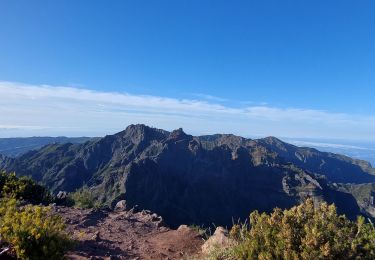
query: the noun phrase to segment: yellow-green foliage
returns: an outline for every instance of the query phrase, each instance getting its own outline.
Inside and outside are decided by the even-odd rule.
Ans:
[[[50,200],[50,196],[47,190],[42,186],[36,183],[31,179],[27,177],[17,177],[15,173],[7,173],[4,171],[0,171],[0,197],[13,197],[17,199],[23,199],[28,201],[34,203],[48,202]]]
[[[219,259],[336,259],[375,259],[375,229],[372,223],[365,223],[365,219],[359,216],[356,222],[349,221],[345,216],[338,216],[335,205],[329,205],[326,203],[322,203],[316,206],[311,199],[307,199],[304,203],[289,210],[284,210],[276,209],[270,214],[261,214],[256,211],[250,214],[250,226],[246,226],[234,225],[230,233],[231,237],[236,241],[236,246],[226,250],[222,255],[230,255]]]
[[[72,245],[71,241],[64,232],[65,227],[62,219],[58,216],[51,215],[49,207],[28,205],[22,207],[18,207],[16,199],[3,198],[0,202],[0,229],[1,241],[4,242],[9,243],[19,259],[63,259],[64,251]]]
[[[73,200],[75,206],[81,208],[87,208],[100,207],[100,203],[97,201],[95,196],[93,192],[89,187],[85,186],[84,186],[78,190],[70,195],[71,200]]]

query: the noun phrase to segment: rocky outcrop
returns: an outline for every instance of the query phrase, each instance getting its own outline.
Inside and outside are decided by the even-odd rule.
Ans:
[[[143,211],[138,212],[122,210],[123,211],[113,211],[82,209],[70,207],[52,206],[53,213],[62,217],[65,220],[67,233],[76,241],[76,245],[66,256],[67,259],[168,259],[198,259],[201,253],[200,249],[203,243],[203,239],[198,232],[192,229],[178,230],[171,229],[160,224],[160,219],[155,217],[155,213]]]

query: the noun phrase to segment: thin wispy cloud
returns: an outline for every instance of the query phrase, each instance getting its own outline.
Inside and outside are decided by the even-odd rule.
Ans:
[[[200,93],[193,93],[192,96],[202,99],[211,101],[224,102],[229,101],[229,100],[224,98],[211,95]]]
[[[375,151],[375,149],[353,145],[341,144],[333,143],[315,142],[307,141],[293,140],[289,140],[289,142],[295,145],[300,146],[312,147],[327,148],[332,148],[352,150],[362,150]]]
[[[32,85],[8,82],[0,82],[0,136],[61,135],[80,136],[78,135],[97,136],[114,133],[123,129],[128,125],[134,123],[142,123],[170,130],[180,127],[193,134],[204,134],[222,132],[239,134],[245,136],[264,136],[271,135],[289,137],[301,137],[363,139],[374,140],[375,126],[375,117],[371,116],[344,114],[317,110],[296,108],[280,108],[263,105],[236,107],[220,104],[213,100],[181,99],[123,93],[96,91],[80,88],[43,85]]]

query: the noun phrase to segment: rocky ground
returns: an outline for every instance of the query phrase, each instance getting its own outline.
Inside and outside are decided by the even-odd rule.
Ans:
[[[67,224],[67,230],[72,237],[78,241],[77,246],[67,254],[67,259],[192,259],[199,258],[204,241],[197,230],[191,229],[186,226],[182,226],[176,230],[169,229],[163,225],[161,217],[146,211],[137,212],[120,210],[114,211],[80,209],[69,207],[54,207],[54,211],[65,219]]]

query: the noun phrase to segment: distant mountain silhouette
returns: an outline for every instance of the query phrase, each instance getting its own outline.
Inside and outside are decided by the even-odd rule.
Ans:
[[[31,150],[37,150],[48,144],[61,143],[59,144],[66,143],[83,143],[87,141],[93,139],[88,137],[78,137],[74,138],[62,137],[23,137],[21,138],[0,138],[0,153],[9,157],[16,157],[21,155]]]
[[[174,226],[181,224],[209,224],[230,225],[234,221],[247,218],[251,210],[270,211],[275,207],[286,208],[293,206],[308,197],[312,197],[317,201],[335,202],[340,212],[354,218],[358,213],[375,217],[371,200],[373,193],[370,183],[375,183],[374,170],[369,163],[336,154],[321,152],[315,149],[296,147],[273,137],[255,140],[248,139],[233,135],[221,134],[195,137],[187,134],[181,129],[170,132],[141,125],[131,125],[121,132],[81,144],[54,144],[48,145],[37,151],[31,151],[17,158],[0,157],[0,167],[21,175],[28,175],[57,192],[61,190],[74,191],[86,184],[96,193],[99,200],[112,206],[119,200],[125,199],[129,208],[136,206],[143,209],[148,209],[161,215],[169,225]],[[358,194],[362,194],[369,203],[360,203]],[[364,186],[369,192],[360,192]]]

